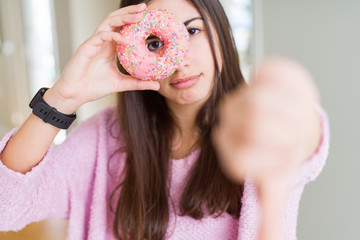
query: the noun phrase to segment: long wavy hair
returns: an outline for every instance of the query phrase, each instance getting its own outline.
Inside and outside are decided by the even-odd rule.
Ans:
[[[172,142],[177,125],[174,116],[168,107],[163,96],[155,91],[126,91],[118,94],[118,111],[121,136],[126,145],[121,149],[125,154],[126,160],[120,183],[112,193],[109,202],[110,206],[116,191],[120,191],[119,197],[115,211],[110,207],[114,214],[113,233],[118,240],[137,239],[156,240],[164,238],[168,226],[170,206],[175,209],[170,197],[169,191],[171,162],[170,162]],[[211,46],[211,50],[215,60],[215,79],[212,94],[197,114],[196,120],[199,136],[194,146],[200,146],[200,152],[197,160],[188,174],[187,181],[179,203],[179,215],[200,219],[204,216],[204,208],[210,214],[217,217],[226,212],[235,218],[239,218],[241,206],[242,186],[231,182],[221,170],[213,144],[211,140],[212,130],[218,121],[218,106],[221,100],[230,92],[236,88],[246,86],[240,67],[238,54],[227,17],[221,5],[218,0],[191,0],[200,12],[204,20]],[[214,40],[216,36],[219,40],[222,66],[216,58]],[[122,0],[120,6],[121,8],[126,6],[150,1],[132,0]],[[214,36],[210,29],[211,23],[216,31]],[[119,70],[126,74],[126,72],[118,62]]]

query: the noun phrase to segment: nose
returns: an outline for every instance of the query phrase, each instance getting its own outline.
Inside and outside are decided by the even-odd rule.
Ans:
[[[182,72],[188,70],[188,69],[190,66],[190,61],[191,63],[190,58],[191,60],[190,54],[190,50],[187,55],[179,65],[175,72]]]
[[[178,70],[185,69],[189,67],[190,66],[189,59],[187,56],[180,64],[178,68]]]

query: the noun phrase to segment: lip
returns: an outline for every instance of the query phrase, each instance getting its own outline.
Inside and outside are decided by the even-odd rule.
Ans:
[[[184,78],[174,80],[170,85],[177,89],[184,89],[188,88],[192,86],[199,80],[200,76],[201,75],[193,75],[195,76],[191,76]]]

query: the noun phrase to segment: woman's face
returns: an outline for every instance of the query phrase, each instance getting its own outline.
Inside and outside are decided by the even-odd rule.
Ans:
[[[214,82],[215,68],[214,58],[211,51],[211,48],[204,21],[199,11],[191,1],[183,0],[152,0],[147,5],[149,9],[165,9],[175,14],[186,26],[190,35],[190,46],[188,55],[179,67],[170,77],[160,80],[159,79],[160,87],[159,93],[166,98],[167,103],[171,106],[182,105],[203,105],[211,94]],[[156,43],[150,46],[152,51],[154,50],[153,46],[160,46]]]

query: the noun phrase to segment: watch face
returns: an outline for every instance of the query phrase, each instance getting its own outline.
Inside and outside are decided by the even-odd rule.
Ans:
[[[37,93],[36,94],[32,99],[29,105],[31,109],[32,108],[33,108],[37,101],[36,102],[37,98],[37,95],[38,97],[39,92]]]
[[[41,93],[41,96],[45,95],[43,94],[50,88],[42,88],[38,91]]]
[[[41,88],[35,95],[31,101],[29,105],[31,109],[32,108],[33,108],[36,103],[40,101],[41,101],[42,97],[44,94],[49,88]]]

